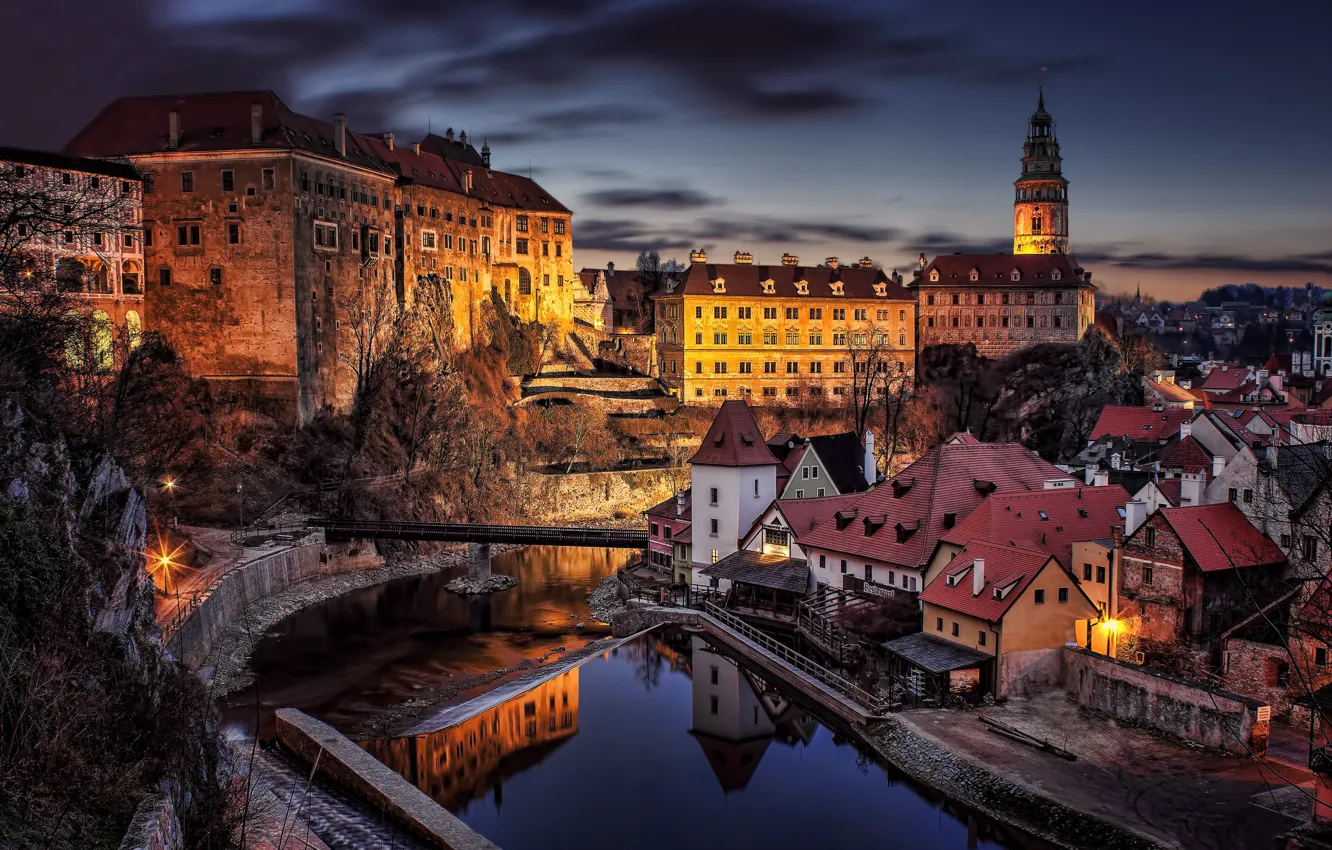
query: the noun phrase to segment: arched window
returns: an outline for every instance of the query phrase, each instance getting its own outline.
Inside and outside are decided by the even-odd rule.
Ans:
[[[93,314],[92,323],[90,327],[91,344],[90,349],[93,364],[98,371],[109,372],[114,366],[113,344],[114,334],[114,327],[107,313],[98,309]]]
[[[1033,211],[1031,222],[1031,235],[1042,235],[1043,221],[1041,211],[1037,209]]]
[[[126,312],[125,323],[128,348],[132,351],[140,345],[142,334],[142,321],[138,313],[134,309]]]
[[[63,291],[70,292],[82,292],[84,288],[84,280],[88,270],[82,260],[72,257],[62,257],[56,263],[56,277],[59,288]]]
[[[532,293],[532,279],[530,273],[524,268],[520,267],[518,272],[519,278],[519,294],[522,296],[530,296]]]
[[[122,266],[121,279],[122,293],[128,295],[135,295],[142,294],[142,269],[136,260],[125,260]]]

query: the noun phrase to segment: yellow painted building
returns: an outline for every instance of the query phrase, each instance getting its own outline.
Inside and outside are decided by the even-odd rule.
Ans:
[[[903,286],[900,276],[889,275],[863,258],[856,266],[842,266],[835,257],[816,267],[799,266],[798,258],[785,254],[779,266],[755,264],[750,254],[737,251],[732,264],[710,264],[702,251],[692,253],[690,269],[654,298],[660,377],[685,403],[719,403],[728,398],[747,398],[757,404],[841,402],[849,395],[855,368],[910,376],[914,371],[916,296]]]

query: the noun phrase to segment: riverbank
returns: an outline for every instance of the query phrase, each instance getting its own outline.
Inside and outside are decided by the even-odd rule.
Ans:
[[[390,561],[382,566],[307,580],[278,593],[255,600],[218,639],[210,660],[212,671],[209,687],[215,700],[252,684],[253,672],[250,663],[254,649],[267,631],[295,612],[353,591],[404,578],[441,572],[466,566],[466,548],[452,551],[415,555]],[[491,550],[496,554],[516,547],[497,544]]]

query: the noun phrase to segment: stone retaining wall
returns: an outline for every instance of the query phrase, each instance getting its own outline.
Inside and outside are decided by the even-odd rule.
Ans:
[[[318,774],[340,785],[409,828],[424,839],[445,850],[499,850],[496,846],[478,834],[401,776],[377,760],[365,750],[329,726],[295,709],[279,709],[276,714],[277,741],[308,764],[317,764]]]
[[[660,385],[655,378],[640,376],[541,376],[523,382],[522,386],[529,388],[548,387],[573,389],[591,392],[607,392],[660,391]]]
[[[137,809],[125,836],[118,850],[183,850],[184,846],[179,822],[171,797],[165,793],[152,796],[143,801]]]
[[[1259,709],[1268,707],[1257,701],[1232,693],[1169,676],[1146,668],[1090,652],[1080,647],[1067,646],[1064,650],[1064,688],[1076,697],[1080,706],[1102,712],[1116,718],[1223,751],[1260,756],[1266,753],[1271,718],[1258,719]]]
[[[528,502],[529,506],[544,505],[550,513],[546,518],[565,522],[610,517],[619,512],[638,514],[674,494],[672,471],[668,469],[650,469],[553,475],[531,474],[527,476],[529,491]]]
[[[239,620],[248,605],[303,581],[322,576],[356,571],[382,565],[382,560],[369,543],[329,544],[320,542],[291,548],[254,560],[227,573],[213,591],[168,640],[167,645],[174,656],[192,669],[200,668],[211,655],[216,640],[225,630]]]

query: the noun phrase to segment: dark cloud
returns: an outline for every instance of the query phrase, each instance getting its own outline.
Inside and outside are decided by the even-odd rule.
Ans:
[[[627,219],[579,219],[575,225],[575,246],[579,249],[634,253],[646,250],[670,251],[690,248],[688,240],[656,233],[642,221]]]
[[[1120,268],[1187,271],[1194,270],[1208,270],[1265,273],[1285,272],[1290,273],[1332,274],[1332,256],[1316,254],[1298,255],[1287,257],[1265,258],[1234,254],[1205,253],[1193,254],[1170,254],[1158,252],[1144,252],[1124,254],[1093,249],[1076,252],[1077,259],[1085,263],[1099,263]]]
[[[520,144],[539,141],[584,137],[606,130],[640,124],[652,117],[651,113],[636,107],[614,104],[598,104],[572,107],[538,113],[518,122],[510,128],[484,134],[492,144]]]
[[[720,199],[692,189],[680,188],[653,189],[649,188],[620,188],[597,191],[584,195],[584,200],[589,204],[605,207],[647,207],[670,210],[691,209],[717,205],[721,203]]]
[[[1003,253],[1012,251],[1012,239],[977,239],[946,231],[928,231],[904,237],[901,241],[902,247],[907,250],[922,252],[929,256],[941,254],[958,253],[974,254]]]

